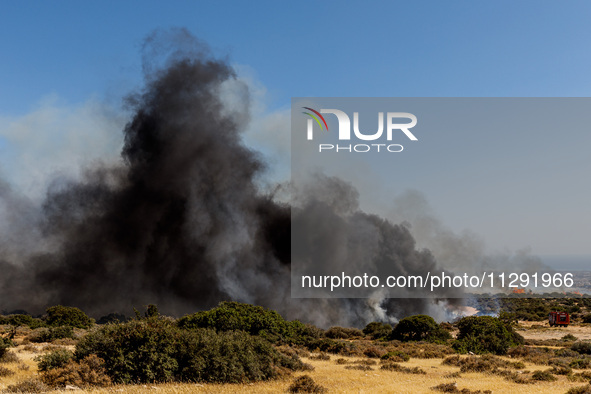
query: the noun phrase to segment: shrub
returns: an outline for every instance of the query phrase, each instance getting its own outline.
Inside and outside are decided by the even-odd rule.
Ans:
[[[575,341],[579,339],[575,336],[571,334],[567,334],[562,337],[561,340],[566,342],[569,341]]]
[[[575,351],[581,354],[591,354],[591,342],[576,342],[571,346],[571,350]]]
[[[15,363],[20,361],[17,355],[11,351],[6,351],[0,358],[0,363]]]
[[[34,318],[32,316],[24,314],[15,314],[13,315],[9,315],[6,319],[6,324],[12,325],[17,327],[20,326],[27,326],[33,329],[43,326],[43,322],[40,319]]]
[[[184,331],[181,336],[175,357],[178,363],[178,370],[175,376],[176,380],[185,381],[197,381],[223,383],[240,383],[250,381],[260,381],[278,377],[280,367],[289,370],[304,370],[304,366],[296,356],[288,357],[280,353],[266,340],[241,332],[230,332],[216,333],[212,330],[202,329],[200,330]]]
[[[433,387],[431,387],[432,390],[450,393],[474,394],[489,394],[493,392],[490,390],[483,390],[485,391],[477,390],[473,391],[469,389],[465,388],[461,390],[457,388],[457,386],[455,382],[451,383],[443,383]]]
[[[409,360],[410,356],[407,354],[401,351],[392,351],[388,352],[382,356],[381,357],[382,360],[388,360],[401,362],[405,362]]]
[[[89,355],[83,359],[78,363],[70,361],[62,367],[54,368],[46,370],[41,374],[41,381],[48,386],[54,388],[61,388],[67,385],[72,385],[81,388],[88,388],[94,386],[106,386],[111,384],[111,380],[105,373],[104,364],[103,360],[94,355]]]
[[[431,389],[435,391],[447,392],[450,393],[455,393],[459,392],[459,391],[455,382],[453,383],[443,383],[433,387]]]
[[[27,380],[21,381],[13,385],[10,385],[3,391],[11,393],[43,393],[48,391],[48,387],[40,381],[36,379],[29,379]]]
[[[589,359],[575,359],[570,362],[568,366],[571,368],[578,369],[586,369],[590,367],[591,365],[591,360]]]
[[[352,348],[356,345],[351,344],[347,344],[343,342],[327,338],[317,339],[309,341],[306,345],[307,348],[312,351],[316,350],[336,354],[341,354],[346,355],[351,352]]]
[[[91,354],[95,354],[104,360],[106,372],[115,383],[185,381],[198,382],[226,382],[236,383],[269,379],[276,377],[281,369],[294,370],[303,369],[303,365],[297,356],[289,357],[280,353],[267,341],[240,331],[216,332],[210,329],[183,330],[167,320],[155,318],[148,318],[120,324],[103,325],[88,334],[77,344],[75,356],[78,361]]]
[[[579,357],[580,355],[579,353],[568,348],[563,348],[559,349],[556,349],[554,352],[557,357]]]
[[[371,358],[380,358],[386,354],[386,352],[383,348],[374,346],[372,346],[364,350],[363,354],[368,357]]]
[[[460,372],[482,372],[491,371],[499,367],[504,366],[501,360],[494,357],[467,357],[463,359],[462,358],[461,363]]]
[[[502,355],[506,354],[509,347],[518,345],[524,342],[523,337],[516,333],[511,326],[504,323],[500,319],[489,316],[470,316],[460,319],[457,324],[459,331],[457,339],[453,344],[454,349],[464,353],[471,351],[478,354],[487,353]]]
[[[69,362],[73,359],[74,353],[66,349],[58,349],[44,355],[35,357],[35,360],[38,364],[39,371],[45,371],[56,368],[61,368],[65,366]]]
[[[67,326],[84,329],[90,328],[94,324],[94,320],[90,318],[82,311],[78,308],[59,305],[51,307],[46,310],[47,316],[46,323],[50,326]]]
[[[15,372],[3,366],[0,366],[0,377],[6,377],[11,376],[15,374]]]
[[[387,337],[392,331],[392,326],[386,323],[376,322],[370,322],[362,331],[365,335],[373,339],[378,339]]]
[[[591,384],[588,384],[584,386],[574,387],[568,390],[566,394],[591,394]]]
[[[387,362],[389,363],[384,363],[380,368],[381,370],[394,371],[412,374],[426,374],[426,372],[422,369],[418,367],[409,368],[393,362]]]
[[[155,304],[151,304],[147,305],[145,314],[143,315],[147,318],[160,316],[159,310]]]
[[[47,342],[52,342],[55,340],[67,338],[74,338],[74,333],[72,327],[68,326],[60,326],[56,327],[49,328],[43,328],[37,329],[30,334],[26,337],[32,342],[38,343]]]
[[[1,358],[8,352],[8,348],[12,346],[13,346],[13,342],[9,339],[8,338],[0,337],[0,358]]]
[[[352,337],[359,337],[363,336],[363,332],[361,330],[354,328],[347,328],[335,326],[330,328],[324,333],[327,338],[338,339],[348,339]]]
[[[569,375],[572,373],[572,369],[570,367],[562,365],[555,365],[548,371],[551,373],[555,375]]]
[[[103,324],[124,322],[128,320],[126,316],[122,314],[114,313],[108,313],[110,314],[101,317],[96,323],[101,325]]]
[[[461,366],[462,360],[460,356],[458,355],[452,355],[454,356],[449,356],[443,359],[445,360],[442,361],[442,365],[448,365],[457,366]]]
[[[535,347],[527,346],[519,345],[521,346],[514,347],[508,350],[507,355],[513,358],[521,358],[525,361],[540,365],[549,365],[554,355],[554,351],[551,349],[543,347]]]
[[[288,392],[293,393],[326,393],[327,389],[315,383],[315,381],[308,375],[303,375],[294,380],[294,382],[288,387]]]
[[[330,360],[330,356],[325,353],[319,353],[319,354],[308,357],[313,360],[317,360],[328,361]]]
[[[418,341],[423,340],[431,342],[444,341],[451,338],[450,334],[439,326],[432,317],[425,315],[416,315],[404,318],[394,327],[390,336],[390,339],[405,341]]]
[[[278,342],[282,341],[291,342],[296,342],[303,337],[314,337],[314,333],[308,327],[298,321],[287,322],[278,312],[257,306],[235,302],[221,302],[217,307],[208,311],[204,311],[185,316],[178,320],[178,326],[185,329],[204,328],[210,328],[219,332],[223,331],[238,330],[244,331],[252,335],[258,335],[267,339],[272,342]]]
[[[345,369],[352,370],[354,370],[369,371],[374,369],[370,367],[372,366],[361,364],[356,364],[358,365],[353,365],[345,366]]]
[[[121,324],[103,326],[85,336],[76,347],[75,357],[78,361],[94,353],[100,358],[104,360],[107,373],[115,383],[145,382],[164,382],[172,380],[173,375],[178,367],[178,362],[174,359],[175,347],[175,329],[170,323],[156,319],[148,319],[146,320],[136,320]]]
[[[355,361],[354,360],[353,364],[370,365],[376,365],[377,363],[377,361],[369,359],[363,359]]]
[[[545,371],[537,370],[532,373],[532,380],[541,381],[555,381],[558,379],[552,375],[549,371]]]

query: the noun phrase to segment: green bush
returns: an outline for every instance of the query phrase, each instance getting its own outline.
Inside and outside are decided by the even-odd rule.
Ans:
[[[76,346],[75,357],[79,361],[93,353],[104,360],[107,373],[115,383],[150,382],[164,382],[171,381],[175,372],[178,368],[178,364],[174,357],[176,349],[176,339],[178,332],[173,325],[168,322],[157,319],[147,319],[145,320],[134,320],[127,323],[106,325],[87,334]]]
[[[162,382],[175,381],[208,382],[230,382],[234,383],[263,380],[276,377],[281,368],[296,370],[304,367],[297,357],[289,357],[280,353],[266,340],[238,331],[233,331],[217,333],[210,329],[200,329],[184,330],[169,321],[157,318],[149,318],[120,324],[112,324],[101,326],[88,334],[77,344],[75,356],[79,361],[92,353],[103,359],[107,375],[116,383]]]
[[[471,316],[460,319],[457,324],[459,331],[457,339],[452,345],[454,349],[460,352],[465,353],[470,351],[478,354],[489,353],[500,355],[506,354],[509,347],[518,345],[524,343],[524,339],[514,331],[512,327],[501,320],[497,318],[489,316]]]
[[[45,328],[41,328],[31,333],[28,337],[31,342],[39,343],[46,342],[51,342],[58,339],[69,338],[74,338],[74,333],[72,327],[68,326],[58,326],[60,327]]]
[[[389,352],[388,352],[382,356],[381,357],[382,360],[388,360],[398,362],[404,361],[405,362],[409,360],[410,358],[411,357],[407,354],[401,351],[391,351]]]
[[[69,362],[73,359],[74,353],[66,349],[58,349],[44,355],[36,357],[35,360],[38,364],[39,371],[45,371],[56,368],[61,368],[65,366]]]
[[[44,326],[43,321],[37,318],[33,318],[32,316],[24,314],[12,314],[14,315],[4,316],[2,320],[2,324],[6,324],[16,326],[16,327],[21,326],[27,326],[33,329]]]
[[[53,327],[62,326],[67,326],[84,329],[90,328],[94,324],[94,320],[88,317],[84,312],[77,308],[58,305],[51,307],[46,310],[47,315],[46,324]]]
[[[392,330],[392,326],[386,323],[376,322],[371,322],[362,330],[365,335],[370,337],[373,339],[378,339],[386,337],[390,334]]]
[[[437,324],[433,318],[427,315],[416,315],[404,318],[395,326],[390,335],[390,339],[404,341],[415,341],[442,342],[451,338],[451,335]]]
[[[223,331],[238,330],[244,331],[252,335],[256,335],[261,336],[274,343],[279,342],[297,342],[303,337],[315,337],[309,328],[298,321],[287,321],[278,313],[272,310],[257,306],[235,302],[221,302],[217,307],[207,311],[198,312],[194,314],[185,316],[178,320],[178,326],[185,329],[204,328],[210,328],[219,332]]]
[[[278,367],[294,370],[303,369],[303,365],[297,357],[288,357],[279,353],[268,341],[239,331],[216,333],[212,330],[206,329],[183,331],[175,357],[178,362],[178,368],[176,380],[183,381],[213,382],[220,383],[237,383],[266,380],[277,377],[279,372]]]

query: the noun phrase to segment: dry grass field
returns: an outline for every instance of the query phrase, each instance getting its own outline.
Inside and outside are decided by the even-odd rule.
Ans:
[[[549,327],[548,322],[528,322],[520,321],[519,324],[520,329],[516,330],[526,339],[535,339],[540,340],[555,339],[559,339],[568,334],[574,335],[580,340],[591,340],[591,324],[581,324],[571,325],[567,327]]]
[[[518,384],[494,374],[469,372],[460,374],[458,366],[442,365],[442,358],[423,359],[413,358],[401,364],[408,368],[419,367],[426,374],[413,374],[396,371],[381,370],[379,361],[369,366],[371,370],[354,370],[345,368],[368,358],[330,355],[330,360],[320,360],[303,357],[303,361],[315,367],[313,371],[296,373],[284,379],[254,384],[166,384],[118,386],[84,391],[91,393],[242,393],[285,393],[296,377],[307,374],[318,384],[328,389],[328,393],[437,393],[431,388],[444,383],[456,383],[457,389],[482,390],[490,390],[494,393],[565,393],[569,388],[583,386],[585,382],[572,382],[565,376],[557,376],[558,380],[554,382],[541,382],[525,384]],[[33,377],[37,374],[37,364],[33,358],[47,350],[47,344],[21,344],[11,350],[19,359],[12,362],[0,364],[16,374],[10,376],[0,377],[0,389],[5,390],[8,386]],[[591,326],[584,325],[565,328],[550,328],[537,323],[522,323],[520,333],[528,339],[556,339],[570,333],[581,338],[591,338]],[[525,368],[519,372],[549,369],[549,367],[525,363]],[[52,393],[65,393],[73,390],[60,390]]]

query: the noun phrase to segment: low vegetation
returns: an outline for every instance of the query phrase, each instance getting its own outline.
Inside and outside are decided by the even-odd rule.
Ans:
[[[383,322],[371,322],[362,329],[334,326],[325,330],[296,321],[288,321],[276,312],[262,307],[234,302],[223,302],[214,308],[175,319],[159,315],[157,306],[151,305],[131,319],[115,313],[104,316],[97,324],[80,309],[61,306],[48,308],[45,315],[34,317],[21,313],[0,316],[0,382],[3,392],[43,392],[54,389],[76,388],[89,391],[106,386],[144,384],[239,384],[241,388],[279,382],[282,392],[324,392],[332,389],[335,380],[326,379],[322,373],[333,367],[343,376],[378,377],[391,380],[403,375],[409,380],[436,391],[474,393],[489,390],[463,384],[476,375],[510,383],[515,391],[532,391],[544,384],[567,384],[562,392],[586,392],[590,386],[580,385],[591,380],[591,343],[589,334],[557,328],[553,339],[524,340],[517,332],[523,332],[523,325],[515,319],[515,312],[502,313],[499,317],[475,316],[440,324],[427,315],[408,316],[392,326]]]

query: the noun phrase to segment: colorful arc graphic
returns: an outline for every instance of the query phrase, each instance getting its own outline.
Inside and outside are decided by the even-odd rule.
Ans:
[[[313,113],[317,115],[318,117],[314,116],[313,114],[307,112],[303,112],[303,113],[308,115],[315,119],[321,128],[321,130],[323,129],[322,124],[321,124],[319,119],[317,118],[319,117],[320,118],[326,127],[326,128],[328,132],[328,128],[327,123],[322,115],[317,111],[311,108],[307,107],[303,107],[303,108],[313,112]]]

